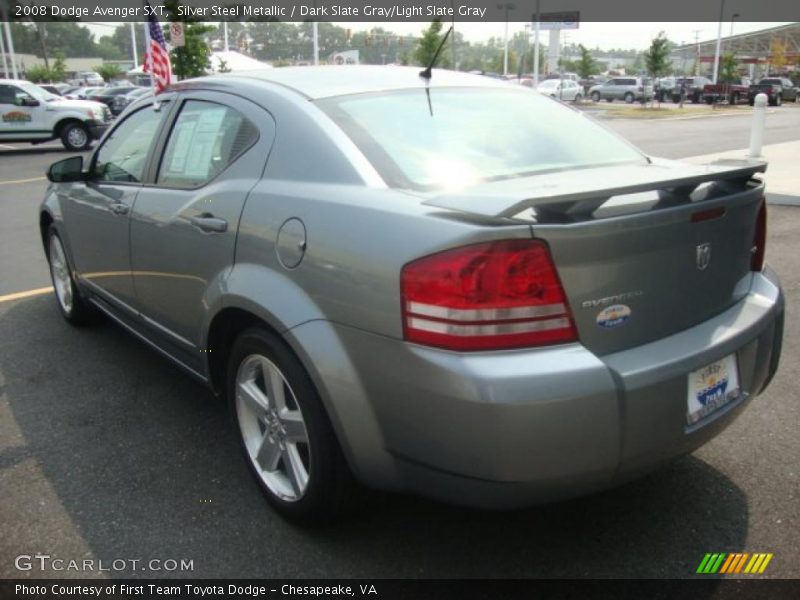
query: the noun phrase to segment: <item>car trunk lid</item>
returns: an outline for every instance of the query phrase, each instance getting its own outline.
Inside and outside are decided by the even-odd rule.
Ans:
[[[763,185],[752,176],[766,169],[765,162],[729,161],[700,166],[664,161],[547,174],[484,184],[464,194],[446,194],[427,200],[425,204],[516,223],[525,218],[531,220],[533,236],[548,243],[572,311],[582,344],[600,355],[640,345],[682,331],[728,308],[748,292],[752,251],[757,216],[763,197]]]

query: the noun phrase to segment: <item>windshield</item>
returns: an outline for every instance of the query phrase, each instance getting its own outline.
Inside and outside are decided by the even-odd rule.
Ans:
[[[318,103],[356,144],[389,185],[402,188],[429,189],[461,187],[479,182],[524,176],[550,170],[581,168],[628,162],[645,162],[646,158],[629,144],[583,115],[532,91],[519,89],[443,88],[430,90],[432,117],[424,90],[420,88],[396,92],[342,96],[323,100]]]
[[[59,97],[43,89],[36,85],[28,83],[21,83],[17,85],[32,97],[41,102],[49,102],[58,99]]]

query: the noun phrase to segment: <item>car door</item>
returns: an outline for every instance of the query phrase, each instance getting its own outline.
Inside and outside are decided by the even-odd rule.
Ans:
[[[39,139],[47,140],[52,136],[52,129],[46,128],[44,120],[45,107],[20,87],[12,84],[0,84],[0,143],[3,139],[10,140],[23,138],[32,140]]]
[[[274,138],[275,126],[269,112],[249,101],[227,93],[196,91],[182,96],[158,163],[153,165],[152,182],[140,191],[132,214],[131,229],[131,257],[137,301],[143,319],[173,355],[192,368],[201,363],[199,343],[202,325],[215,290],[219,290],[233,262],[238,223],[247,195],[260,179]]]
[[[172,104],[168,98],[163,98],[156,109],[150,104],[130,114],[113,129],[93,154],[88,170],[86,182],[73,184],[61,199],[62,210],[76,275],[95,292],[118,308],[135,312],[129,248],[129,222],[131,209],[141,188],[147,166],[156,141]]]

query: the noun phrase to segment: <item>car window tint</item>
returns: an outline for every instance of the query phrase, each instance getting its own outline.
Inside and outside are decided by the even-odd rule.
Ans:
[[[212,102],[192,100],[185,102],[170,134],[157,179],[158,184],[172,187],[191,188],[201,186],[215,177],[256,141],[258,134],[256,127],[237,111],[229,107]]]
[[[150,107],[146,107],[132,114],[113,130],[97,153],[92,175],[94,180],[116,182],[141,182],[145,167],[146,159],[150,148],[158,132],[164,116],[165,110],[155,111]]]

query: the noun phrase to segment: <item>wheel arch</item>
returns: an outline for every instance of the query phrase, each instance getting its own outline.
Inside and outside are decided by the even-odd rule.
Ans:
[[[54,127],[53,132],[54,138],[60,138],[64,127],[71,123],[76,123],[86,127],[85,121],[73,115],[71,116],[66,116],[57,121]]]

